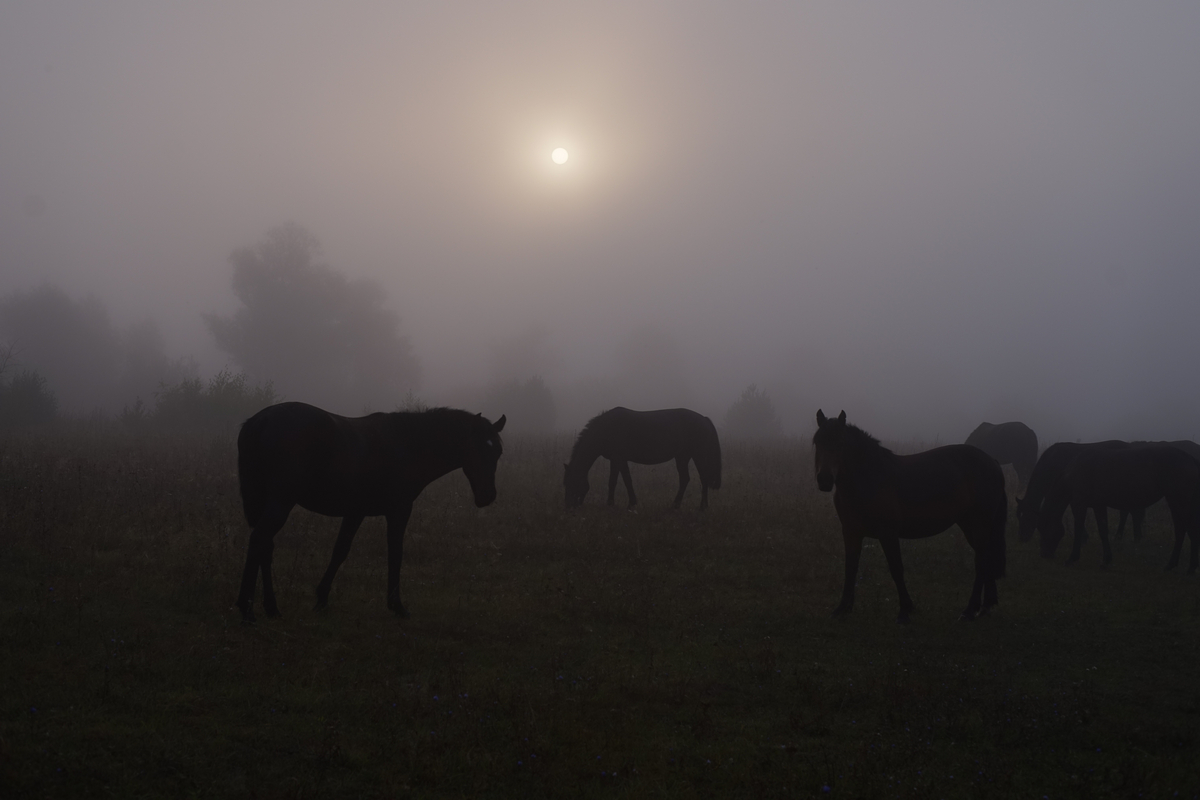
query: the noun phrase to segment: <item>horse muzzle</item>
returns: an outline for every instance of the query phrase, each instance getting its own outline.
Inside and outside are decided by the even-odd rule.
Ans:
[[[490,505],[497,499],[497,490],[492,486],[489,490],[474,492],[474,502],[479,509]]]
[[[818,489],[823,492],[829,492],[833,490],[835,482],[834,477],[831,471],[824,470],[817,474],[817,481]]]

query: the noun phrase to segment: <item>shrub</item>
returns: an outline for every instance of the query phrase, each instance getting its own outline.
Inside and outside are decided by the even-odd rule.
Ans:
[[[782,425],[771,400],[764,390],[759,390],[755,384],[750,384],[742,393],[739,399],[730,407],[725,416],[724,426],[726,435],[735,439],[760,439],[779,438],[782,434]]]
[[[233,428],[261,409],[279,401],[271,382],[252,386],[244,373],[234,374],[226,369],[213,376],[205,386],[199,378],[186,379],[172,385],[163,385],[156,394],[156,406],[150,420],[157,426],[173,429],[214,429]],[[123,417],[132,420],[139,419],[140,409],[135,403],[135,408],[127,409]]]
[[[46,379],[35,371],[24,370],[15,374],[10,380],[0,383],[0,428],[11,428],[45,424],[53,421],[57,415],[57,398],[46,386]]]

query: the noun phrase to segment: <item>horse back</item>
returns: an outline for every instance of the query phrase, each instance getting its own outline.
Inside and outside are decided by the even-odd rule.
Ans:
[[[1172,444],[1163,443],[1123,448],[1082,450],[1064,472],[1062,481],[1073,502],[1095,506],[1099,505],[1128,510],[1143,508],[1165,497],[1195,502],[1200,499],[1200,464],[1187,453]]]
[[[644,464],[656,464],[679,458],[703,458],[715,455],[718,465],[720,457],[715,428],[708,418],[694,411],[685,408],[638,411],[617,407],[606,412],[589,424],[599,439],[599,453],[606,458]]]
[[[1014,421],[999,424],[981,423],[966,440],[966,444],[977,447],[1002,464],[1018,464],[1027,463],[1031,465],[1037,460],[1038,444],[1036,433],[1023,423]]]
[[[1004,515],[1007,503],[1002,470],[995,460],[974,446],[962,444],[945,446],[915,454],[899,456],[893,455],[874,475],[863,476],[860,490],[849,492],[850,498],[843,498],[841,486],[834,498],[840,514],[860,517],[867,528],[895,530],[901,538],[918,538],[939,533],[954,524],[991,521]]]
[[[396,479],[395,448],[385,429],[387,415],[373,415],[361,418],[346,418],[304,403],[290,402],[269,407],[250,418],[243,426],[238,438],[240,482],[247,521],[254,525],[264,503],[269,500],[300,505],[318,513],[340,516],[353,512],[372,514],[382,513],[388,487]]]

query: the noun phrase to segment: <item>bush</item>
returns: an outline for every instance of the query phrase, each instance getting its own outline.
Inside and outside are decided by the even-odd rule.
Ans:
[[[743,392],[738,400],[730,407],[725,416],[725,435],[734,439],[763,439],[778,438],[782,436],[782,425],[772,402],[766,392],[758,389],[755,384],[750,384]]]
[[[57,415],[57,401],[55,396],[46,386],[46,379],[35,371],[23,370],[6,382],[0,382],[0,428],[11,428],[45,424],[53,421]]]
[[[156,408],[149,418],[154,425],[172,429],[212,429],[233,428],[263,408],[280,400],[271,383],[252,386],[244,373],[234,374],[227,370],[223,370],[212,377],[206,387],[199,378],[186,379],[172,385],[164,385],[156,395]],[[145,417],[139,402],[134,407],[126,409],[122,418],[135,423]]]

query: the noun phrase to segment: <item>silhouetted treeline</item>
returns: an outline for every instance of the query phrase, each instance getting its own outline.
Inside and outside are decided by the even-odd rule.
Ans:
[[[150,398],[162,383],[174,383],[195,375],[196,367],[192,360],[167,357],[159,329],[150,319],[123,329],[114,325],[102,303],[92,295],[77,301],[53,284],[45,284],[33,290],[15,292],[0,299],[0,337],[11,350],[10,370],[30,370],[44,379],[43,389],[52,393],[63,410],[75,412],[115,411],[139,397]]]
[[[398,315],[385,307],[382,289],[368,280],[352,280],[317,260],[321,249],[315,236],[302,226],[292,223],[270,230],[262,242],[234,251],[230,258],[233,265],[232,289],[242,305],[232,315],[205,314],[205,319],[219,347],[247,374],[272,381],[282,394],[353,415],[367,408],[389,408],[420,382],[420,367],[407,338],[400,334]]]
[[[723,434],[732,439],[767,439],[781,437],[784,429],[772,401],[765,390],[759,390],[755,384],[750,384],[743,391],[740,397],[728,410],[725,416]]]

